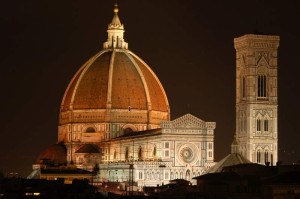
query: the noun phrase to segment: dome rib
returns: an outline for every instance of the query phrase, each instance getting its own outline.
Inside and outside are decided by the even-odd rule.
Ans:
[[[100,56],[106,52],[110,51],[108,50],[103,50],[101,51],[93,57],[91,58],[92,60],[87,64],[85,68],[80,75],[78,80],[77,81],[73,92],[72,95],[70,106],[70,109],[73,110],[74,108],[74,99],[77,92],[78,86],[81,81],[82,78],[90,67],[92,65],[96,59],[100,57]]]
[[[138,65],[132,57],[128,52],[124,51],[127,56],[132,62],[136,69],[142,81],[146,95],[147,103],[146,101],[147,105],[147,109],[150,110],[151,110],[151,102],[150,95],[147,83],[143,74],[141,70]]]
[[[170,111],[169,104],[167,97],[167,96],[163,87],[160,81],[156,75],[152,70],[144,61],[131,51],[127,50],[129,54],[130,54],[134,57],[133,58],[138,60],[141,64],[145,66],[147,70],[152,76],[156,81],[161,91],[162,91],[163,97],[167,106],[166,108],[169,113],[169,117],[170,115]],[[154,110],[160,110],[152,106],[155,104],[153,104],[154,100],[150,98],[150,99],[153,111]],[[151,93],[150,96],[152,96]],[[169,119],[171,118],[167,118]],[[143,71],[142,72],[143,74]]]
[[[114,66],[115,56],[115,50],[112,50],[112,54],[110,59],[109,70],[108,85],[107,99],[106,108],[109,108],[110,110],[112,103],[111,97],[112,91],[112,79]]]

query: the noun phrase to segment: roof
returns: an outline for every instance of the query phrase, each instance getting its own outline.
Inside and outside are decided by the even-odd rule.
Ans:
[[[226,157],[221,160],[215,165],[206,171],[206,173],[217,173],[222,171],[224,167],[232,166],[233,165],[244,164],[251,163],[251,161],[250,161],[241,155],[236,153],[233,153],[226,156]]]
[[[242,179],[240,178],[242,177],[237,174],[233,172],[227,172],[225,173],[210,173],[195,177],[193,179],[210,180],[237,180]]]
[[[45,160],[49,163],[56,164],[65,164],[67,161],[67,150],[64,144],[63,143],[59,143],[50,146],[44,149],[40,154],[37,160],[38,165],[39,164],[43,163],[43,160]]]
[[[61,168],[57,168],[45,169],[41,168],[41,171],[40,169],[41,174],[82,174],[87,175],[85,174],[90,174],[92,175],[93,173],[89,171],[77,168],[75,169]]]
[[[110,141],[113,140],[121,139],[126,138],[138,137],[145,136],[151,136],[158,135],[162,134],[162,129],[160,128],[156,128],[158,129],[154,129],[142,131],[130,132],[132,133],[125,134],[116,138],[111,139]]]
[[[100,153],[99,149],[96,145],[90,144],[85,144],[81,146],[75,153]]]

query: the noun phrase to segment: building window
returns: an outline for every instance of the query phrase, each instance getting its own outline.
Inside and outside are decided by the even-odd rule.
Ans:
[[[212,143],[209,143],[209,147],[207,148],[212,149]]]
[[[96,132],[95,128],[91,127],[89,127],[84,131],[87,133],[95,133]]]
[[[170,175],[171,180],[174,179],[174,174],[175,173],[171,172],[171,177]]]
[[[169,178],[169,173],[167,171],[165,174],[165,179],[168,180]]]
[[[123,130],[124,135],[126,135],[134,132],[131,128],[127,128]]]
[[[113,157],[114,160],[116,160],[116,150],[114,150]]]
[[[128,148],[127,146],[125,153],[125,160],[128,161],[129,155]]]
[[[209,157],[212,157],[212,152],[210,151],[209,153]]]
[[[268,120],[266,120],[268,119],[264,120],[264,131],[268,131]]]
[[[175,179],[178,179],[178,172],[176,172],[175,175]]]
[[[169,148],[169,142],[165,142],[165,148]]]
[[[246,96],[246,82],[245,77],[243,77],[242,84],[242,97],[245,98]]]
[[[139,172],[139,179],[143,179],[143,173],[141,172]]]
[[[142,147],[139,148],[138,156],[138,160],[142,160]]]
[[[261,75],[259,76],[258,77],[258,90],[257,88],[258,92],[258,97],[267,97],[267,93],[266,88],[267,88],[266,81],[266,77],[265,75]]]
[[[257,131],[261,131],[261,120],[259,119],[257,119]]]
[[[259,149],[257,152],[257,163],[260,163],[261,159],[261,154]]]
[[[265,163],[269,162],[268,157],[268,151],[265,151]]]
[[[169,150],[166,150],[165,153],[165,157],[169,157]]]
[[[154,146],[153,151],[153,157],[157,156],[156,155],[156,146]]]
[[[271,166],[273,166],[273,154],[271,153],[270,157],[271,155]]]

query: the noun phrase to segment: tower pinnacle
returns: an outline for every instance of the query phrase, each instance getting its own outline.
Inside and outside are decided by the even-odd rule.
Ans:
[[[111,23],[108,26],[108,31],[107,29],[108,34],[108,38],[106,42],[104,42],[103,47],[104,49],[113,48],[119,48],[128,49],[128,44],[124,39],[124,32],[125,32],[123,23],[122,25],[121,23],[118,14],[119,11],[117,2],[114,5],[114,16]]]

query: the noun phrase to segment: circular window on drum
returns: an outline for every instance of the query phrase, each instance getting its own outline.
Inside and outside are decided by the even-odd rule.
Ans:
[[[193,151],[190,147],[185,147],[181,149],[180,152],[180,157],[182,160],[183,161],[186,163],[190,163],[194,161],[195,159],[195,155]]]

